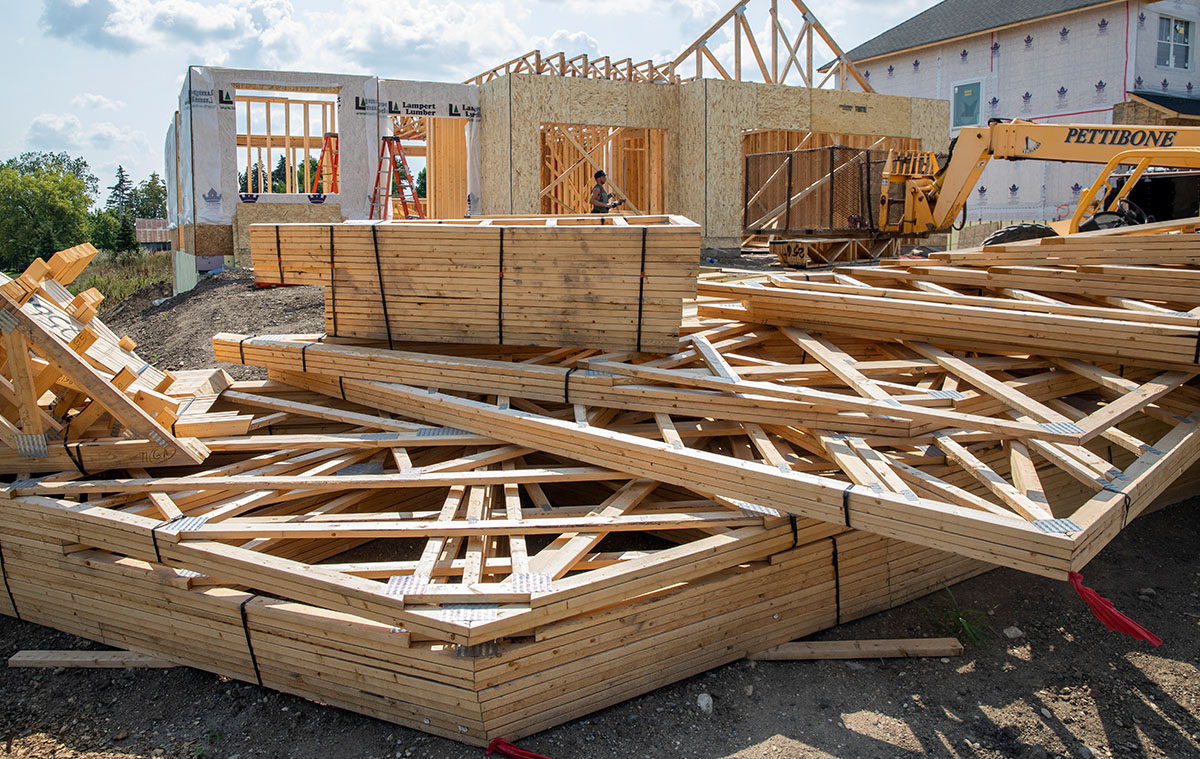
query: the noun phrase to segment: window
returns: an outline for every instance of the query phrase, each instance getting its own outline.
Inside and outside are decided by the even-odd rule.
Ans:
[[[262,89],[235,90],[232,103],[235,109],[239,191],[243,193],[284,193],[297,194],[337,192],[337,92],[286,92]]]
[[[981,116],[982,94],[982,81],[963,82],[952,86],[952,128],[959,128],[969,126],[978,126],[982,124]]]
[[[1191,42],[1192,22],[1168,17],[1160,17],[1157,50],[1157,66],[1185,70],[1190,68],[1191,59],[1190,52]]]

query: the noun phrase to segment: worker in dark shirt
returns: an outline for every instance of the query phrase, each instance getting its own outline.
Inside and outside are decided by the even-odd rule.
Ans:
[[[624,201],[618,200],[612,200],[610,195],[605,188],[607,182],[607,178],[606,174],[603,170],[595,171],[594,178],[596,183],[591,192],[590,199],[592,209],[592,213],[604,214],[620,205]]]

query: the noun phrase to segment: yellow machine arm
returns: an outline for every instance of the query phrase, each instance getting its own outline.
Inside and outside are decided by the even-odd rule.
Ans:
[[[1040,124],[1017,120],[990,124],[987,128],[961,129],[945,168],[941,167],[933,153],[917,151],[891,152],[885,165],[880,217],[884,231],[900,235],[921,235],[947,230],[962,211],[967,199],[990,160],[1041,160],[1105,165],[1121,153],[1136,149],[1140,157],[1160,149],[1200,147],[1200,127],[1175,127]],[[1161,161],[1151,159],[1155,165],[1173,166],[1168,156],[1178,154],[1164,149]]]

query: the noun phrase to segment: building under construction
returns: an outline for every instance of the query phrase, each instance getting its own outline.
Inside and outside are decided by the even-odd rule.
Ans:
[[[587,213],[592,173],[602,167],[629,214],[680,214],[699,223],[704,248],[736,248],[772,207],[758,191],[773,178],[772,193],[797,192],[830,174],[829,155],[796,164],[785,180],[777,167],[746,157],[836,146],[884,151],[891,147],[943,150],[950,111],[944,101],[878,95],[854,70],[814,16],[800,2],[739,3],[672,62],[660,63],[531,52],[460,84],[404,81],[377,77],[190,67],[166,141],[170,220],[176,231],[177,289],[190,288],[197,272],[247,261],[249,224],[282,221],[334,221],[370,218],[383,137],[399,137],[406,155],[426,160],[428,216],[436,219],[483,215]],[[790,220],[793,227],[828,227],[827,197],[812,198],[814,221]],[[752,32],[752,10],[777,21],[761,42]],[[830,47],[840,59],[824,74],[811,65]],[[735,43],[729,60],[721,60],[711,49],[730,35]],[[861,192],[845,215],[856,216],[873,208]],[[861,91],[827,88],[842,82]]]

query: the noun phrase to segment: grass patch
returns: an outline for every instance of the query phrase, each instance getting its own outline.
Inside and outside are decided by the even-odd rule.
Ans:
[[[117,255],[103,250],[68,288],[75,294],[95,287],[105,297],[98,308],[102,312],[115,306],[136,291],[146,286],[158,283],[170,283],[173,279],[173,259],[169,252],[149,252],[141,251],[131,254]]]
[[[943,634],[958,637],[968,644],[979,644],[984,642],[988,635],[995,633],[987,621],[988,611],[962,607],[948,586],[943,585],[947,601],[939,608],[931,609],[922,604],[918,604],[930,618],[934,626]]]

